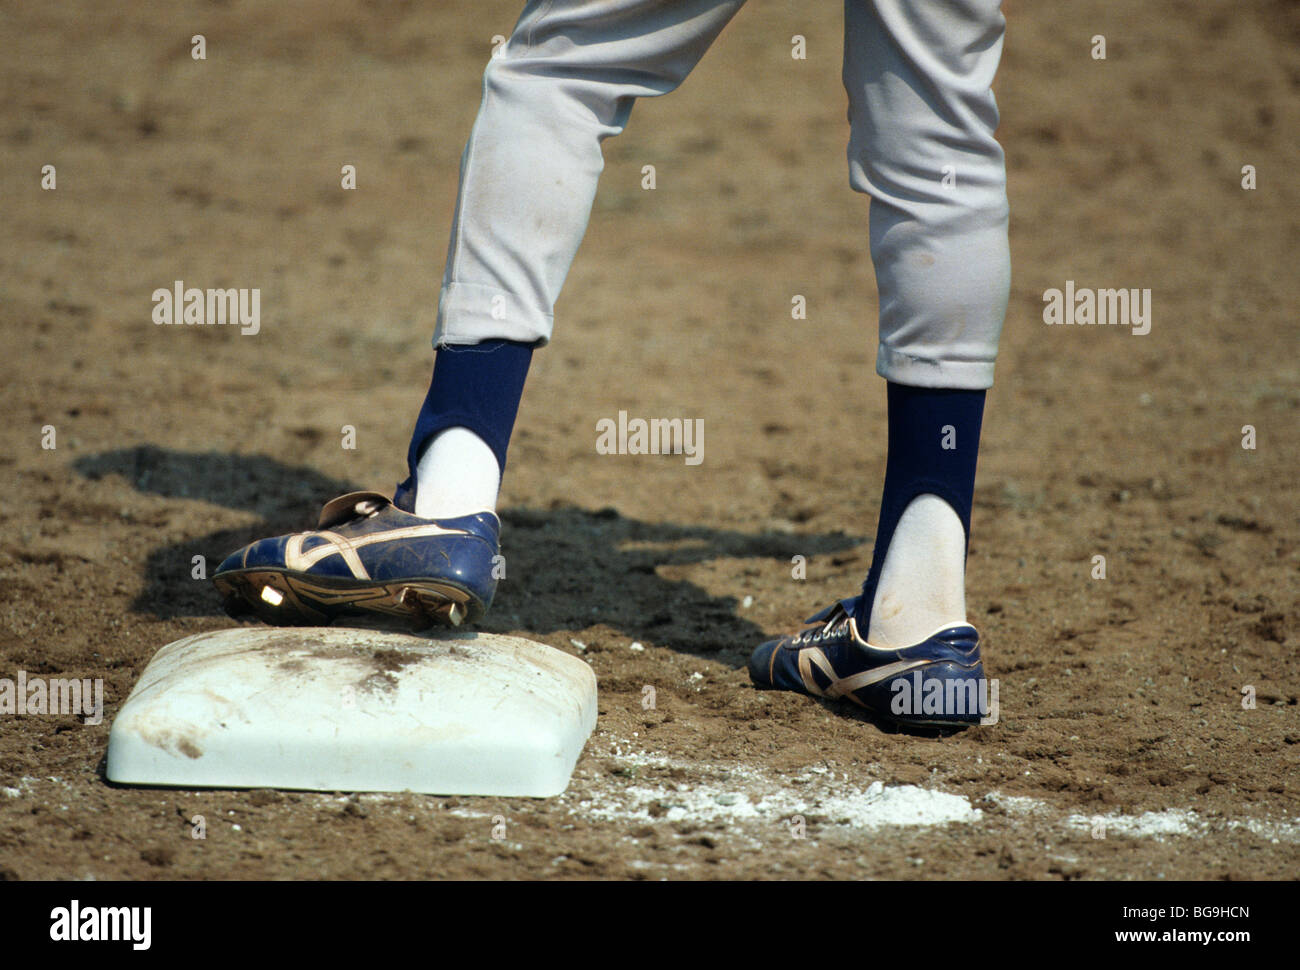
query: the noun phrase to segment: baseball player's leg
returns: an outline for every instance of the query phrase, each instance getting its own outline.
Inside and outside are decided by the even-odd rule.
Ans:
[[[990,385],[1009,292],[1008,212],[1003,152],[993,135],[999,118],[991,86],[1001,52],[1004,24],[997,0],[967,0],[938,4],[899,0],[850,0],[846,5],[845,85],[850,97],[850,182],[855,189],[870,194],[870,242],[881,297],[877,371],[889,381],[890,451],[874,560],[861,603],[870,643],[896,647],[912,644],[944,623],[965,621],[964,584],[965,556],[984,393]]]
[[[603,164],[601,141],[622,131],[636,98],[664,94],[678,87],[744,0],[683,0],[549,0],[528,5],[507,42],[486,68],[482,104],[465,151],[435,335],[439,361],[408,452],[411,478],[399,488],[399,499],[424,518],[460,514],[474,508],[494,508],[505,455],[527,368],[521,347],[545,344],[551,337],[554,305],[584,233]]]
[[[861,593],[815,616],[818,629],[762,645],[750,661],[755,682],[818,694],[845,696],[902,720],[968,724],[970,712],[901,710],[894,702],[901,672],[919,672],[937,682],[981,680],[977,633],[965,623],[965,556],[985,390],[989,388],[1010,285],[1003,153],[993,136],[998,114],[990,86],[999,60],[1004,23],[997,0],[955,0],[940,4],[908,0],[846,0],[844,82],[849,95],[851,134],[848,154],[851,186],[870,195],[870,245],[881,297],[877,371],[888,380],[889,454],[872,566]]]
[[[501,475],[533,348],[550,339],[554,303],[584,233],[602,166],[601,141],[622,131],[636,98],[664,94],[678,86],[744,0],[535,0],[527,5],[511,37],[485,70],[483,102],[463,156],[459,192],[434,340],[438,349],[433,376],[408,452],[409,476],[391,501],[378,493],[358,493],[327,504],[316,532],[262,540],[230,555],[213,576],[232,613],[251,608],[269,622],[322,622],[340,614],[362,611],[420,615],[453,623],[475,618],[489,606],[496,587],[499,524],[494,512]]]

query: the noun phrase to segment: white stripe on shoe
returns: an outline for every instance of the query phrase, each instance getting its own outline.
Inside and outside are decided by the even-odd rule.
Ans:
[[[456,535],[469,536],[473,534],[464,530],[450,529],[434,524],[426,524],[388,530],[352,539],[331,531],[323,531],[293,534],[287,541],[285,551],[285,563],[287,568],[306,571],[322,560],[332,555],[340,555],[357,579],[370,579],[369,575],[357,552],[360,548],[380,542],[440,535]],[[302,550],[303,543],[310,537],[320,537],[326,541],[306,552]]]
[[[824,653],[820,648],[813,647],[800,650],[798,658],[798,669],[805,686],[812,695],[830,698],[847,697],[857,703],[861,703],[852,692],[862,688],[932,662],[931,660],[901,660],[842,678],[837,673]],[[824,691],[816,682],[812,672],[814,664],[831,680]]]

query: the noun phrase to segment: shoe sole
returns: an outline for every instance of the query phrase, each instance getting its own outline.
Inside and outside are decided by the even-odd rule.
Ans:
[[[821,697],[804,692],[794,691],[764,683],[752,682],[751,686],[758,690],[795,693],[833,703],[847,704],[853,709],[866,712],[873,718],[894,727],[928,730],[940,730],[948,732],[966,729],[980,725],[980,719],[964,720],[923,719],[895,715],[883,712],[846,697],[831,698]]]
[[[214,584],[221,595],[227,614],[237,619],[252,614],[269,625],[327,625],[339,617],[375,614],[405,619],[418,630],[437,625],[455,626],[476,621],[486,612],[486,605],[467,590],[442,580],[411,579],[380,582],[308,576],[297,572],[262,567],[228,572],[214,577]]]

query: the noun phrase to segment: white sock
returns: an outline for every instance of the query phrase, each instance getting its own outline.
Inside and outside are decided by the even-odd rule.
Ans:
[[[437,434],[423,452],[416,469],[417,482],[415,515],[425,518],[451,518],[472,514],[486,510],[495,511],[501,475],[495,454],[484,440],[466,427],[452,427]]]
[[[870,645],[892,649],[914,645],[943,626],[965,622],[964,574],[965,570],[965,533],[958,515],[945,500],[932,493],[914,497],[905,510],[890,541],[876,590],[866,638]]]

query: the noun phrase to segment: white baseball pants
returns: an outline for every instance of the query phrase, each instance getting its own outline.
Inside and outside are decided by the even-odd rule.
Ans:
[[[845,0],[844,78],[851,131],[847,153],[851,188],[870,195],[870,247],[880,295],[878,373],[891,381],[917,387],[989,388],[1010,287],[1004,154],[993,135],[999,117],[991,86],[1001,53],[1004,23],[999,0]],[[545,344],[553,331],[553,308],[586,228],[603,164],[601,141],[623,130],[635,99],[668,93],[680,84],[745,0],[530,0],[506,45],[486,66],[482,103],[463,156],[457,205],[440,299],[435,344],[471,344],[494,338]]]

